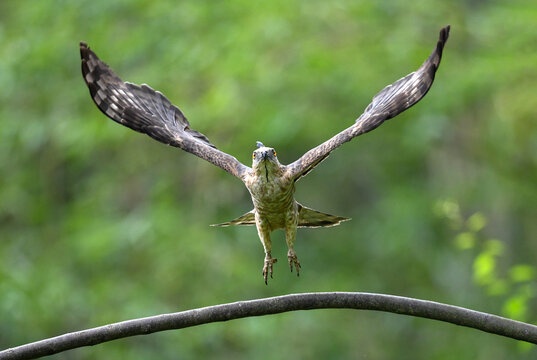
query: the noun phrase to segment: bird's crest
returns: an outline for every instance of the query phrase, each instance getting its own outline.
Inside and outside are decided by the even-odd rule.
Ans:
[[[264,144],[261,142],[260,141],[256,141],[256,145],[258,149],[259,148],[264,147]]]

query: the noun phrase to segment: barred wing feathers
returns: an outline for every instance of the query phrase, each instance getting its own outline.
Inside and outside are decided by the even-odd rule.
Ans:
[[[190,124],[179,108],[175,106],[161,93],[144,84],[138,85],[122,81],[112,70],[108,65],[101,61],[85,42],[80,42],[80,49],[82,64],[82,73],[91,95],[98,108],[107,116],[113,120],[138,132],[144,133],[162,143],[180,148],[210,162],[237,177],[243,179],[249,168],[241,163],[234,157],[219,150],[212,144],[206,136],[199,132],[190,128]]]
[[[440,30],[439,39],[435,48],[427,60],[415,71],[386,87],[375,96],[364,112],[351,127],[346,129],[320,145],[307,152],[300,158],[287,167],[287,174],[296,181],[305,175],[326,158],[334,149],[360,135],[370,131],[381,125],[385,121],[394,117],[414,105],[426,95],[432,84],[441,59],[444,46],[449,36],[450,27],[449,25]]]

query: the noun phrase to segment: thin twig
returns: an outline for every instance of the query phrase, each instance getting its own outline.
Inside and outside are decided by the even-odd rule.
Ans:
[[[0,359],[30,359],[53,354],[80,347],[94,345],[113,340],[138,335],[143,335],[166,330],[179,329],[208,323],[226,321],[246,317],[267,315],[299,310],[325,309],[329,308],[383,311],[438,320],[532,343],[537,345],[537,326],[485,313],[445,304],[417,299],[380,294],[335,292],[333,293],[303,293],[217,305],[180,312],[125,321],[86,330],[74,332],[0,351]]]

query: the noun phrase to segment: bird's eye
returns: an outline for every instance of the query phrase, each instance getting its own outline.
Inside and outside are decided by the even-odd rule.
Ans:
[[[252,155],[253,160],[254,158],[255,160],[256,155],[254,152]]]
[[[273,155],[276,156],[277,156],[277,153],[274,149],[273,151]]]

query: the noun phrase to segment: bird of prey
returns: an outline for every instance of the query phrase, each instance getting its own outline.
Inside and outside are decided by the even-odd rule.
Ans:
[[[264,264],[262,272],[266,284],[268,275],[273,276],[273,265],[278,259],[271,257],[271,231],[278,229],[284,229],[288,248],[288,262],[292,273],[294,267],[298,276],[301,266],[293,247],[298,227],[323,227],[334,226],[349,219],[320,212],[302,205],[294,199],[295,183],[328,157],[334,149],[360,135],[370,131],[417,103],[430,89],[441,60],[442,52],[449,35],[450,25],[441,29],[436,47],[428,58],[417,70],[389,85],[373,97],[372,101],[352,125],[318,146],[308,151],[296,161],[288,165],[280,164],[275,149],[257,142],[257,148],[253,151],[251,168],[241,163],[234,157],[216,148],[205,135],[191,128],[190,124],[180,109],[172,104],[164,95],[145,84],[139,85],[122,81],[84,42],[80,43],[82,74],[94,102],[104,114],[116,122],[139,132],[144,133],[161,142],[191,153],[219,167],[243,181],[251,196],[255,208],[236,219],[216,226],[242,225],[255,225],[265,253]]]

